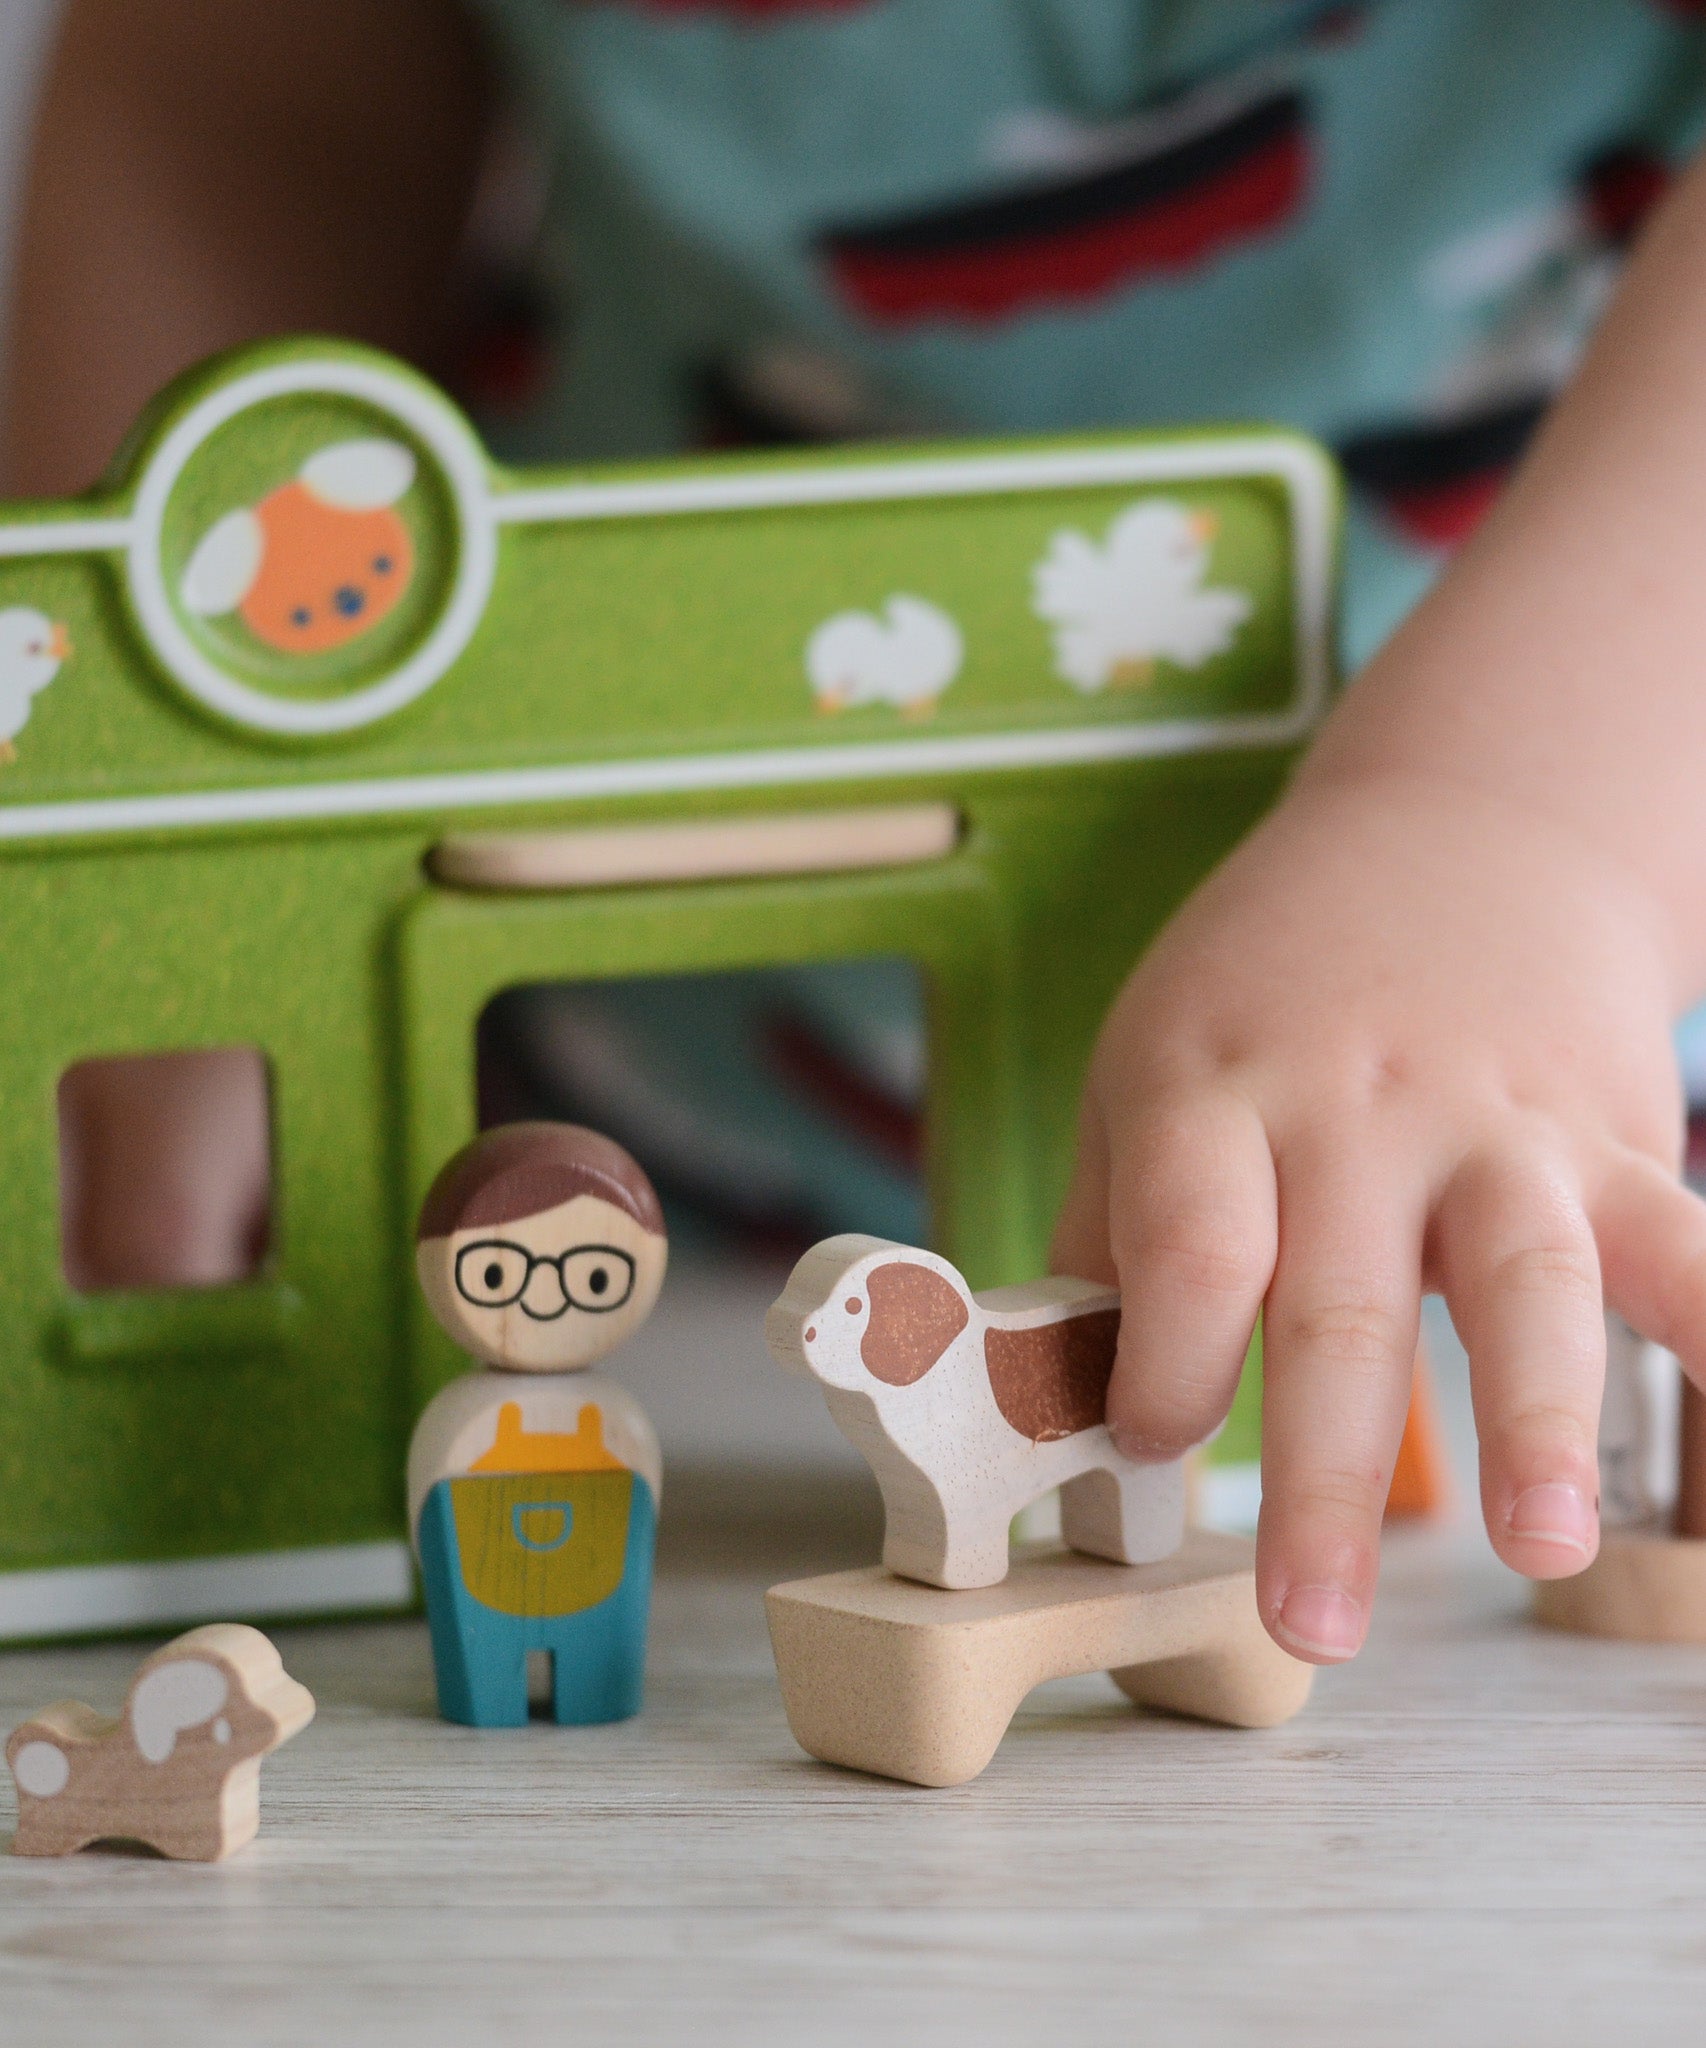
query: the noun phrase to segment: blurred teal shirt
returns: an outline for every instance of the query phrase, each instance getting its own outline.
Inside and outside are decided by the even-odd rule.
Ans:
[[[1483,507],[1581,348],[1636,224],[1697,137],[1702,96],[1699,8],[1676,0],[1391,0],[1363,7],[1241,0],[478,0],[550,160],[550,252],[564,324],[548,387],[509,444],[556,454],[622,455],[710,444],[902,433],[1015,432],[1238,419],[1280,420],[1323,436],[1341,452],[1353,483],[1348,652],[1356,659],[1379,641]]]

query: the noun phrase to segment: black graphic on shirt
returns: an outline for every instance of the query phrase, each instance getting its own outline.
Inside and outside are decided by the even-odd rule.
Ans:
[[[1451,366],[1448,400],[1431,408],[1428,418],[1387,423],[1349,436],[1339,449],[1348,475],[1410,540],[1432,548],[1451,548],[1466,538],[1492,504],[1574,361],[1612,290],[1624,252],[1675,176],[1672,166],[1646,146],[1620,140],[1588,156],[1550,214],[1537,222],[1530,250],[1490,283],[1483,334],[1477,345]]]
[[[1275,233],[1295,217],[1306,197],[1312,164],[1311,130],[1303,94],[1268,80],[1201,87],[1126,122],[1087,132],[1074,161],[974,198],[874,220],[831,224],[817,242],[842,295],[872,321],[895,324],[931,319],[998,320],[1039,304],[1084,300],[1201,264],[1252,238]]]

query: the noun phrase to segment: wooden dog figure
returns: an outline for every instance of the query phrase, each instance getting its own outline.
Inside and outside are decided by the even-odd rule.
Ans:
[[[265,1635],[245,1625],[221,1623],[193,1629],[158,1650],[138,1669],[119,1719],[108,1719],[76,1700],[53,1704],[12,1732],[5,1750],[18,1793],[18,1822],[12,1853],[38,1857],[70,1854],[102,1839],[135,1840],[173,1859],[216,1862],[251,1841],[258,1830],[260,1759],[306,1726],[315,1710],[311,1693],[285,1673],[277,1649]]]
[[[1171,1557],[1184,1538],[1184,1463],[1136,1464],[1117,1451],[1102,1418],[1120,1324],[1118,1290],[1063,1277],[973,1295],[955,1268],[936,1254],[850,1233],[824,1240],[801,1259],[765,1321],[766,1342],[780,1365],[822,1382],[833,1419],[873,1468],[886,1505],[885,1565],[896,1574],[949,1590],[993,1586],[1008,1575],[1008,1524],[1015,1513],[1045,1492],[1061,1486],[1063,1535],[1070,1548],[1127,1564]]]

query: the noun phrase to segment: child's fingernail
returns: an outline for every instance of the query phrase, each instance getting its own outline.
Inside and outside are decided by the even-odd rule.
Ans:
[[[1364,1628],[1362,1608],[1340,1589],[1329,1585],[1306,1585],[1293,1588],[1287,1595],[1276,1618],[1276,1633],[1292,1647],[1311,1656],[1329,1661],[1342,1661],[1354,1656],[1361,1644]]]
[[[1132,1464],[1170,1464],[1181,1454],[1170,1444],[1165,1444],[1153,1436],[1145,1436],[1138,1430],[1110,1430],[1115,1450],[1124,1458],[1131,1458]]]
[[[1531,1486],[1516,1497],[1510,1508],[1507,1525],[1511,1534],[1527,1540],[1550,1544],[1588,1556],[1594,1547],[1596,1512],[1576,1486],[1554,1482]]]

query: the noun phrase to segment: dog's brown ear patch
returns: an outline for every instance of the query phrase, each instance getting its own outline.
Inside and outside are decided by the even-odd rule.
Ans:
[[[866,1278],[871,1312],[861,1347],[861,1360],[874,1377],[888,1385],[911,1385],[926,1374],[969,1323],[969,1307],[961,1291],[934,1269],[911,1261],[897,1261],[873,1269]]]
[[[1102,1423],[1120,1325],[1118,1307],[1081,1312],[1043,1325],[1017,1330],[988,1329],[985,1339],[985,1357],[991,1389],[999,1411],[1012,1428],[1035,1443],[1055,1441]]]

